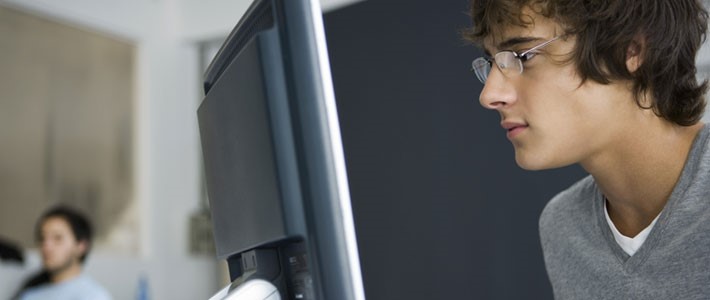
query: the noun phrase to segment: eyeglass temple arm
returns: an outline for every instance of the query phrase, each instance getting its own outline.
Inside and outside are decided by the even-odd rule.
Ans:
[[[525,57],[525,55],[531,52],[541,48],[558,39],[562,37],[561,36],[557,36],[552,39],[545,42],[530,49],[520,54],[519,57]]]

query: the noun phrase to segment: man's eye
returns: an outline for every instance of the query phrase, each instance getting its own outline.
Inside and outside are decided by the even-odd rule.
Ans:
[[[534,52],[529,52],[527,53],[526,53],[520,57],[522,62],[524,62],[531,59],[532,58],[538,53]]]

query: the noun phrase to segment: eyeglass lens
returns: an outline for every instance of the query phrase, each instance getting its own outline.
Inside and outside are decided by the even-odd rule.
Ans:
[[[492,67],[492,63],[496,63],[498,67],[504,74],[517,73],[522,73],[522,62],[517,57],[515,53],[511,51],[501,51],[495,55],[494,59],[490,60],[482,57],[478,58],[473,61],[472,66],[477,77],[484,85]]]

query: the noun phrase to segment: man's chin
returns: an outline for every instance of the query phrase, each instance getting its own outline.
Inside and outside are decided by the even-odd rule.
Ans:
[[[71,266],[70,262],[69,264],[64,263],[66,264],[44,264],[44,270],[50,274],[55,274],[60,273],[65,270],[69,268]]]
[[[44,265],[43,270],[51,274],[53,274],[60,270],[61,269],[56,266],[48,265]]]
[[[529,153],[520,153],[516,151],[516,164],[521,168],[528,171],[536,171],[554,169],[569,166],[575,162],[569,162],[562,160],[557,160],[551,159],[547,156],[540,156],[532,155]]]
[[[527,153],[520,153],[516,148],[516,157],[515,155],[516,164],[521,168],[525,170],[531,171],[535,171],[539,170],[546,169],[546,165],[542,162],[536,157],[529,155],[524,155]]]

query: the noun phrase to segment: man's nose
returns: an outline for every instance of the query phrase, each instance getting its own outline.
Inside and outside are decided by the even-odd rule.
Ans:
[[[517,98],[514,86],[510,81],[495,65],[490,72],[479,98],[480,104],[485,108],[494,110],[503,108],[512,104],[515,102]]]

